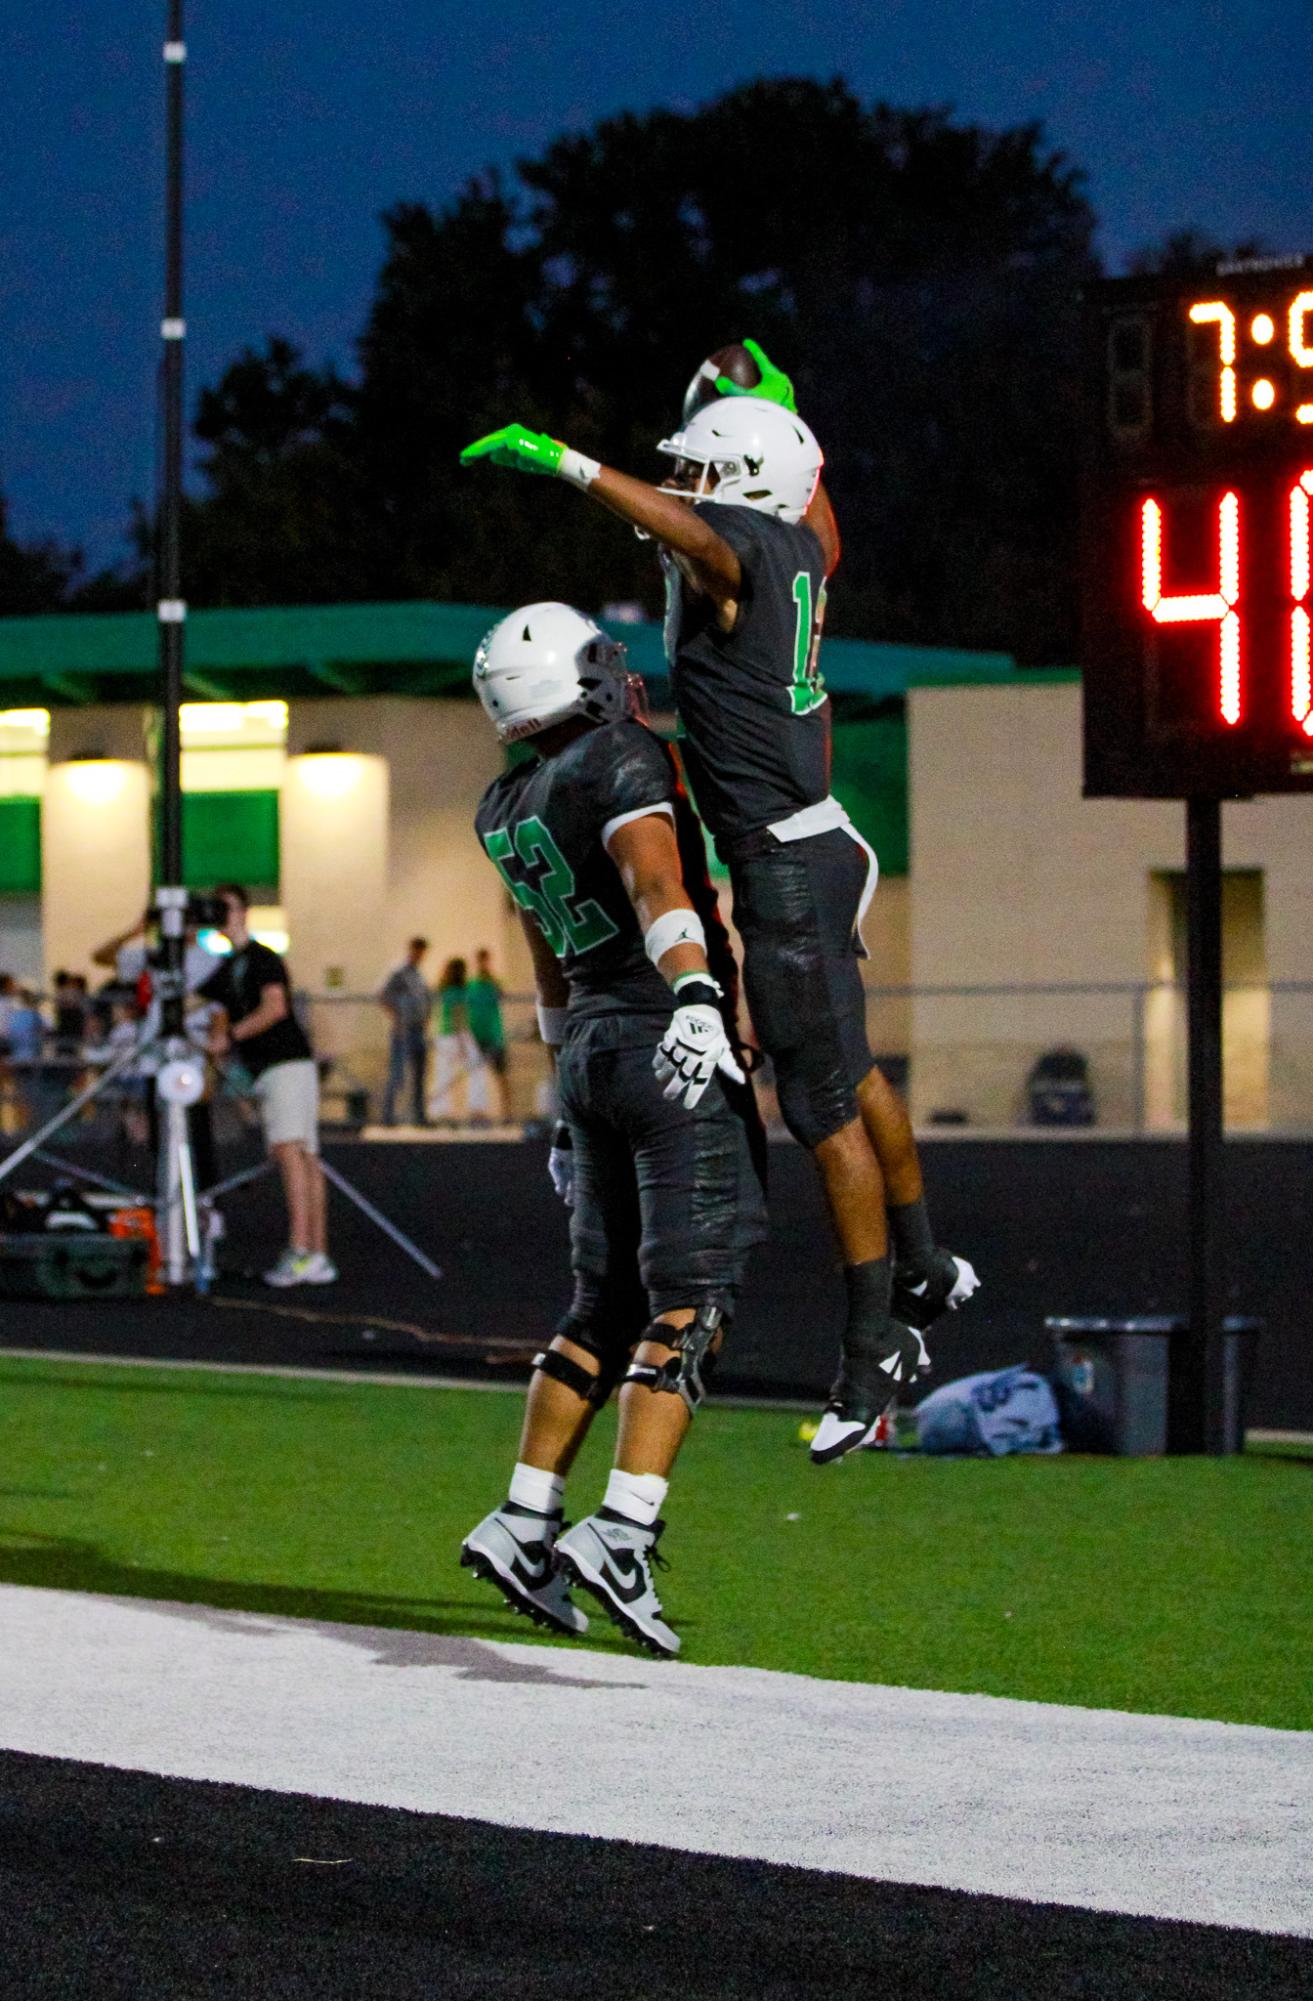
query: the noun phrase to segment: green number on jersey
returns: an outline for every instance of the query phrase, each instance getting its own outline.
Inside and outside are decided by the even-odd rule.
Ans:
[[[793,715],[798,716],[808,714],[826,699],[825,685],[819,670],[819,654],[826,603],[826,586],[822,584],[813,610],[813,593],[810,573],[804,570],[795,575],[792,588],[796,609],[794,672],[789,692]]]
[[[618,933],[618,927],[593,898],[577,904],[575,876],[544,823],[535,815],[507,829],[492,830],[485,837],[485,849],[517,902],[533,915],[553,952],[558,956],[587,953]]]

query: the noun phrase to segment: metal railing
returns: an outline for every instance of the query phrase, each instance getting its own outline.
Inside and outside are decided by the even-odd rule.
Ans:
[[[1173,982],[1015,983],[868,988],[868,1029],[873,1049],[905,1058],[907,1093],[918,1126],[959,1125],[991,1129],[1097,1129],[1149,1133],[1181,1132],[1186,1120],[1186,1001],[1184,988]],[[1313,1131],[1313,981],[1228,982],[1222,1000],[1227,1128],[1292,1134]],[[1084,1063],[1084,1091],[1067,1089],[1069,1124],[1060,1113],[1061,1089],[1045,1091],[1035,1073],[1046,1055],[1071,1051]]]
[[[866,993],[871,1048],[909,1099],[918,1126],[1080,1132],[1081,1125],[1044,1124],[1032,1077],[1047,1052],[1070,1048],[1083,1058],[1093,1130],[1165,1134],[1185,1129],[1185,992],[1170,982],[1014,983],[870,987]],[[1228,984],[1224,999],[1228,1126],[1233,1130],[1313,1132],[1313,981]],[[388,1023],[373,997],[321,995],[309,1002],[310,1023],[318,1052],[339,1058],[378,1109],[387,1062]],[[517,1120],[550,1114],[550,1071],[537,1035],[532,995],[510,994],[502,1002],[507,1046],[506,1109]],[[468,1083],[458,1076],[447,1117],[467,1117]],[[768,1065],[757,1076],[767,1118],[776,1112]],[[1052,1119],[1062,1093],[1052,1093],[1047,1112]]]
[[[867,994],[868,1034],[877,1058],[907,1096],[917,1126],[930,1130],[1172,1133],[1185,1128],[1185,992],[1173,983],[1018,983],[869,987]],[[1226,1116],[1230,1131],[1313,1134],[1313,982],[1230,983],[1224,993]],[[468,1035],[430,1039],[424,1085],[427,1116],[457,1125],[550,1118],[553,1108],[550,1067],[538,1036],[532,995],[514,993],[502,999],[506,1059],[501,1072],[486,1063]],[[355,1125],[378,1122],[386,1110],[390,1024],[375,995],[299,994],[296,1002],[323,1068],[326,1116]],[[45,1055],[36,1065],[0,1060],[0,1128],[14,1134],[63,1101],[89,1064],[86,1057]],[[1036,1068],[1053,1051],[1074,1051],[1084,1070],[1045,1092]],[[777,1116],[768,1064],[757,1076],[767,1120]],[[408,1078],[395,1095],[394,1115],[406,1123],[412,1110]]]

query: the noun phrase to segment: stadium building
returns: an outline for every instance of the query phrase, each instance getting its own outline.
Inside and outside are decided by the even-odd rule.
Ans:
[[[1045,1050],[1070,1045],[1087,1060],[1093,1114],[1105,1129],[1172,1129],[1184,1115],[1184,815],[1179,805],[1081,800],[1079,675],[1018,669],[1011,657],[833,640],[823,660],[835,707],[834,788],[879,852],[883,877],[868,931],[874,1045],[906,1079],[919,1121],[1007,1128],[1028,1119],[1030,1071]],[[313,997],[317,1046],[360,1084],[377,1082],[385,1027],[371,997],[409,934],[431,938],[429,970],[487,944],[513,990],[528,991],[529,965],[510,904],[471,838],[472,809],[503,755],[469,693],[469,661],[497,608],[411,603],[193,612],[187,627],[187,704],[183,710],[184,872],[190,886],[236,877],[252,887],[259,933],[289,951],[299,988]],[[0,620],[0,968],[40,985],[59,967],[90,972],[90,952],[145,905],[151,879],[157,624],[145,613]],[[1313,1123],[1313,879],[1313,799],[1279,796],[1230,806],[1225,820],[1226,1108],[1231,1125],[1285,1130]],[[658,627],[628,624],[624,632],[660,724],[668,696]],[[513,1048],[512,1105],[531,1109],[538,1057],[527,1039]]]

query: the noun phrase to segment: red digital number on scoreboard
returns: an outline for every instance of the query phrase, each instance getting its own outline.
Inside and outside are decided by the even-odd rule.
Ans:
[[[1245,714],[1241,504],[1236,492],[1224,492],[1217,505],[1218,577],[1214,591],[1168,594],[1163,591],[1164,549],[1164,509],[1156,497],[1146,497],[1141,504],[1140,537],[1141,561],[1140,592],[1144,609],[1157,624],[1217,623],[1219,640],[1216,707],[1222,722],[1234,727]],[[1313,707],[1310,684],[1310,617],[1307,604],[1310,588],[1310,496],[1313,492],[1313,470],[1303,472],[1289,494],[1289,567],[1291,606],[1289,622],[1289,696],[1291,717],[1307,736],[1313,737]]]
[[[1087,411],[1081,574],[1086,790],[1091,796],[1180,797],[1313,790],[1313,256],[1218,264],[1207,277],[1154,274],[1100,282],[1087,292]]]

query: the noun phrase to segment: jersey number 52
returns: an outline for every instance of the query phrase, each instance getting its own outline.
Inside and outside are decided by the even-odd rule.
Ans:
[[[559,957],[587,953],[618,933],[618,927],[594,899],[578,900],[574,873],[542,820],[535,815],[507,828],[492,830],[484,836],[485,849],[516,901],[534,917],[554,953]]]

